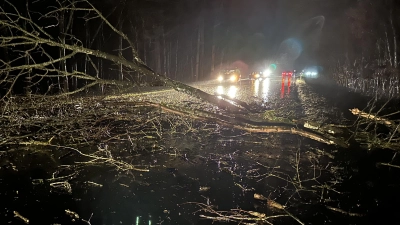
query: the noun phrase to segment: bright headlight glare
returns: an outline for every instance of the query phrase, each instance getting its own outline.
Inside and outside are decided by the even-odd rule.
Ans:
[[[268,69],[264,71],[264,75],[267,76],[269,76],[271,74],[271,70]]]
[[[260,74],[255,74],[255,78],[259,78],[260,76]]]
[[[306,72],[306,75],[311,75],[311,72]]]
[[[236,79],[236,75],[232,75],[230,78],[231,81],[236,81],[237,77]]]
[[[221,76],[218,76],[217,80],[219,81],[223,81],[223,76],[219,75]]]

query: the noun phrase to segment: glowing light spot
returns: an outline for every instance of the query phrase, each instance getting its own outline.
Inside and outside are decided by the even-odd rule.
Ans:
[[[235,86],[231,86],[228,91],[227,95],[231,98],[235,98],[237,93],[237,87]]]
[[[260,80],[255,80],[254,85],[254,96],[258,96],[259,94],[259,92]]]
[[[268,96],[270,88],[270,78],[268,78],[264,80],[262,84],[262,97],[265,99],[263,100],[268,100]]]
[[[218,86],[216,92],[216,93],[220,95],[224,93],[224,89],[223,86]]]

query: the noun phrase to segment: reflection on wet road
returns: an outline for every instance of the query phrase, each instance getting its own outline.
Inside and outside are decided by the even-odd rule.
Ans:
[[[263,80],[255,80],[253,83],[254,96],[262,98],[264,101],[268,101],[269,93],[270,89],[270,85],[271,81],[270,78],[267,78]]]
[[[220,95],[226,95],[231,98],[236,98],[236,94],[237,94],[238,87],[234,85],[228,86],[230,87],[225,87],[221,85],[218,85],[216,90],[215,94]]]
[[[278,77],[272,77],[274,78],[269,78],[253,80],[245,80],[234,84],[230,83],[219,83],[210,81],[209,83],[197,84],[193,85],[196,87],[211,94],[220,95],[224,95],[230,98],[235,98],[243,101],[250,102],[254,101],[254,99],[258,99],[264,102],[268,102],[277,98],[288,98],[291,93],[291,89],[294,85],[294,80],[283,80]]]

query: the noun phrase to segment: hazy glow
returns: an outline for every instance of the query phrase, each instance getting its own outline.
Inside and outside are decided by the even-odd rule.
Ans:
[[[307,76],[312,77],[316,77],[318,74],[318,72],[314,71],[308,71],[304,74]]]
[[[230,78],[230,79],[232,82],[236,81],[237,78],[236,75],[232,75]]]
[[[268,97],[270,89],[270,78],[267,78],[263,80],[255,80],[254,85],[254,96],[257,96],[263,98],[266,102],[268,99]]]
[[[291,38],[287,39],[282,42],[278,51],[279,56],[280,60],[287,61],[293,61],[297,59],[299,57],[303,50],[303,47],[301,41],[295,38]]]
[[[256,79],[258,80],[255,80],[254,85],[254,96],[258,96],[259,94],[259,92],[260,80]]]
[[[221,95],[224,94],[224,87],[222,86],[218,86],[216,91],[217,95]],[[221,98],[221,96],[218,96],[218,98]]]
[[[262,86],[262,96],[266,101],[268,98],[268,96],[270,88],[270,78],[267,78],[263,81]]]
[[[237,87],[235,86],[231,86],[228,91],[227,95],[231,98],[235,98],[237,93]]]
[[[221,82],[222,80],[223,82],[223,76],[219,75],[221,76],[218,76],[217,80]]]
[[[268,69],[264,71],[264,77],[266,77],[270,75],[272,71],[269,69]]]

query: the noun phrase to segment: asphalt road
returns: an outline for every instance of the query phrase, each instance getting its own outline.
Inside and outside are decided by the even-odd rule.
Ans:
[[[188,85],[195,87],[208,93],[214,95],[224,95],[243,101],[250,103],[255,101],[258,102],[266,103],[274,101],[278,99],[284,99],[296,97],[292,93],[296,85],[295,79],[291,79],[290,84],[286,78],[282,86],[282,78],[279,76],[258,80],[250,80],[248,79],[237,82],[219,82],[216,80],[188,83]],[[154,102],[175,103],[178,101],[184,101],[191,97],[178,92],[168,87],[139,87],[127,94],[123,95],[115,96],[116,98],[129,97],[138,100],[146,100]],[[108,97],[109,100],[114,97]]]
[[[286,79],[283,86],[281,77],[271,77],[260,80],[243,80],[237,83],[232,83],[226,82],[224,83],[220,83],[216,81],[210,81],[205,84],[194,84],[194,86],[198,88],[211,94],[220,95],[226,95],[231,98],[235,98],[244,101],[249,102],[253,101],[257,99],[267,103],[273,99],[280,98],[285,98],[289,97],[291,91],[295,85],[292,79],[289,85],[287,79]]]

